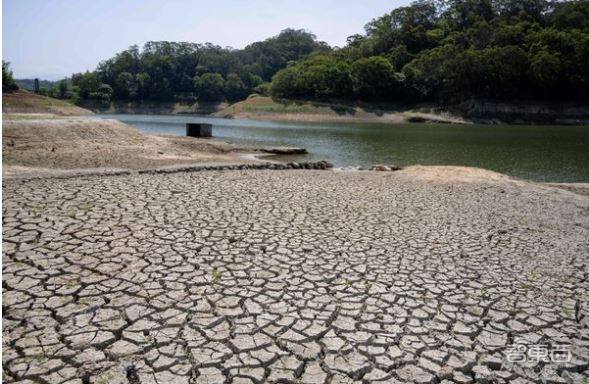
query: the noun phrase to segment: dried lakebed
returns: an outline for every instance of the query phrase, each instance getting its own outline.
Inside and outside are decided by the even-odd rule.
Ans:
[[[57,179],[13,180],[4,181],[3,326],[3,366],[5,382],[84,383],[209,383],[285,382],[308,383],[415,382],[419,383],[454,382],[584,382],[588,374],[589,198],[564,190],[503,178],[446,182],[405,172],[339,172],[312,170],[245,170]],[[567,351],[566,362],[555,362],[552,355],[528,354],[525,361],[515,362],[509,357],[514,345]]]

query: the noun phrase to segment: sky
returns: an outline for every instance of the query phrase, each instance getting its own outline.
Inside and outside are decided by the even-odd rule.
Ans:
[[[142,45],[148,41],[166,40],[171,41],[210,42],[223,46],[242,48],[250,43],[266,39],[289,27],[309,30],[331,45],[342,46],[348,36],[363,32],[363,26],[372,19],[410,2],[405,0],[156,0],[2,0],[2,53],[3,60],[11,62],[11,67],[16,78],[38,78],[52,80],[60,79],[73,73],[94,69],[99,62],[110,57],[134,44]]]

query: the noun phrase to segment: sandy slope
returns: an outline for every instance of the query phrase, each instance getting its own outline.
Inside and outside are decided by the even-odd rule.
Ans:
[[[172,136],[159,136],[143,135],[133,127],[114,120],[104,120],[84,118],[64,118],[54,119],[4,120],[2,129],[3,135],[3,159],[5,172],[22,172],[29,168],[79,169],[84,168],[117,168],[136,169],[157,167],[176,164],[186,164],[208,162],[235,162],[239,160],[238,151],[247,148],[237,148],[229,144],[211,140]]]

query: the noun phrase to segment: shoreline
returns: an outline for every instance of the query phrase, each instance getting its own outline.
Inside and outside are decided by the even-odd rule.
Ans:
[[[413,109],[390,104],[357,104],[330,102],[302,101],[289,101],[279,102],[267,97],[252,95],[245,100],[235,103],[221,111],[211,114],[216,117],[244,119],[312,123],[367,123],[390,124],[425,123],[454,124],[471,124],[471,122],[457,115],[446,112],[436,111],[430,107],[417,108]]]
[[[3,114],[3,177],[10,179],[45,177],[61,177],[147,173],[179,172],[193,168],[210,170],[246,169],[255,164],[275,165],[275,169],[280,169],[291,160],[283,155],[307,153],[304,148],[254,146],[234,144],[209,138],[203,139],[169,135],[146,135],[129,125],[113,120],[105,120],[82,116],[59,116],[47,114]],[[535,182],[589,196],[589,182],[550,182]],[[437,165],[424,166],[407,165],[402,168],[422,168],[427,172],[449,166]],[[365,171],[371,167],[356,167],[335,168],[336,172]],[[471,172],[478,170],[495,174],[499,173],[472,167]],[[452,167],[456,169],[466,169],[470,167]],[[382,170],[388,171],[386,164]],[[516,180],[518,178],[502,175]]]
[[[28,100],[24,92],[17,95],[19,100],[37,107],[28,113],[12,111],[3,115],[3,176],[8,178],[41,175],[53,176],[99,174],[125,174],[137,172],[157,172],[166,168],[215,167],[239,167],[255,164],[274,164],[279,167],[292,160],[282,155],[307,153],[304,148],[272,147],[238,144],[220,141],[214,138],[193,138],[171,135],[145,135],[132,126],[114,120],[93,118],[90,111],[81,110],[86,115],[66,116],[39,107],[47,104],[42,96],[32,95]],[[408,118],[405,112],[376,116],[363,111],[352,116],[335,114],[315,105],[312,110],[326,112],[322,114],[313,114],[306,110],[309,106],[297,106],[301,110],[296,113],[247,111],[247,104],[240,108],[232,108],[230,112],[235,113],[238,117],[306,123],[333,121],[342,124],[352,124],[358,122],[401,123]],[[550,181],[544,184],[587,194],[589,189],[583,182],[570,183]],[[267,98],[249,97],[248,105],[256,104],[262,109],[277,104]],[[420,118],[432,120],[441,116],[420,112]],[[214,115],[218,119],[231,117]],[[338,171],[353,170],[353,166]],[[417,166],[408,164],[404,168]]]
[[[280,171],[285,172],[316,171],[324,171],[341,174],[356,173],[369,175],[380,174],[384,177],[390,174],[410,175],[413,180],[429,183],[437,183],[455,185],[463,184],[492,185],[507,183],[515,185],[535,185],[540,188],[547,188],[551,190],[558,190],[589,198],[589,182],[541,182],[523,179],[483,168],[463,166],[441,165],[410,165],[393,169],[383,169],[375,165],[371,169],[350,167],[343,168],[335,167],[328,161],[323,160],[298,163],[294,162],[272,161],[275,154],[269,153],[252,152],[238,154],[238,162],[212,162],[176,164],[165,166],[138,169],[120,168],[79,168],[75,169],[47,168],[37,168],[9,165],[2,165],[2,178],[8,182],[44,179],[65,179],[95,177],[128,176],[206,172]]]
[[[286,122],[307,123],[331,123],[352,124],[356,123],[365,124],[412,124],[419,123],[442,124],[457,124],[464,125],[473,124],[472,122],[438,116],[431,114],[409,114],[405,112],[397,113],[390,113],[380,116],[375,115],[371,116],[356,117],[352,116],[341,116],[325,114],[318,114],[276,113],[272,114],[266,113],[253,113],[244,112],[228,115],[219,115],[215,114],[211,117],[217,117],[227,119],[235,119]]]
[[[21,90],[13,93],[3,94],[3,116],[10,115],[16,118],[28,119],[27,115],[53,115],[59,117],[91,116],[95,113],[112,114],[182,115],[236,119],[309,123],[411,124],[416,123],[446,124],[517,125],[556,125],[589,126],[589,106],[581,103],[557,103],[526,101],[471,100],[444,107],[432,104],[419,104],[410,106],[392,103],[333,101],[290,100],[276,101],[269,97],[253,94],[244,100],[230,104],[226,102],[205,102],[187,103],[170,101],[166,102],[135,102],[115,101],[104,107],[86,103],[80,107],[65,101],[42,96]]]
[[[339,101],[325,101],[293,100],[277,101],[265,96],[254,94],[245,99],[232,104],[222,103],[209,103],[205,105],[162,102],[160,104],[152,102],[148,103],[114,102],[107,108],[92,108],[95,113],[136,114],[189,115],[235,119],[312,123],[413,124],[411,123],[505,125],[565,125],[582,126],[589,125],[589,106],[580,104],[535,102],[483,100],[466,101],[459,104],[442,107],[432,104],[421,104],[406,106],[390,103],[358,103]]]

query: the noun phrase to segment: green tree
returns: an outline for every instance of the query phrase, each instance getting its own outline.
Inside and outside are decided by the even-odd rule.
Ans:
[[[526,83],[529,73],[529,61],[527,53],[519,47],[515,46],[508,46],[504,47],[498,47],[488,48],[483,51],[481,62],[485,64],[485,78],[482,80],[486,87],[485,96],[496,98],[506,98],[517,97],[517,95],[525,92],[527,86]]]
[[[18,86],[15,81],[13,77],[12,72],[9,68],[9,62],[3,61],[2,62],[2,92],[4,93],[8,92],[12,92],[18,89]]]
[[[306,30],[286,29],[275,36],[249,45],[243,49],[224,48],[213,44],[159,41],[149,41],[141,48],[133,46],[100,63],[95,72],[72,75],[72,93],[83,100],[94,96],[104,100],[110,93],[104,89],[98,91],[102,83],[113,87],[112,99],[147,100],[240,100],[255,90],[269,93],[276,98],[330,98],[334,99],[435,101],[441,103],[454,103],[469,98],[541,98],[561,100],[589,100],[589,1],[503,0],[418,0],[407,6],[396,8],[366,24],[365,33],[349,36],[345,47],[332,49]],[[272,80],[271,86],[259,84]]]
[[[113,90],[111,86],[107,84],[100,84],[100,85],[95,92],[90,93],[89,98],[97,101],[104,104],[108,104],[109,103],[111,99],[113,94]]]
[[[549,89],[557,84],[561,77],[562,65],[560,59],[554,54],[547,51],[541,51],[532,56],[530,68],[539,88],[545,89]]]
[[[137,99],[142,100],[149,98],[149,91],[151,83],[151,77],[146,72],[142,72],[135,75],[135,80],[137,87]]]
[[[354,85],[354,90],[357,95],[362,98],[372,99],[377,98],[395,98],[401,93],[404,77],[400,74],[395,72],[393,65],[383,57],[376,56],[360,59],[354,62],[351,67],[351,71]]]
[[[208,101],[221,101],[225,99],[224,93],[225,87],[225,81],[221,75],[217,73],[206,73],[201,76],[197,76],[195,79],[195,85],[197,92],[199,96],[199,100]]]
[[[589,100],[589,74],[589,1],[550,2],[543,0],[452,0],[446,1],[420,0],[375,19],[366,25],[366,34],[350,36],[345,47],[327,53],[320,63],[311,55],[275,75],[272,84],[272,94],[283,98],[294,97],[353,97],[362,100],[388,100],[401,97],[406,100],[429,100],[444,103],[453,103],[470,98],[512,99],[517,98],[541,98],[561,100]],[[351,65],[351,75],[355,92],[353,96],[343,87],[335,86],[341,76],[330,76],[329,58]]]
[[[128,72],[121,72],[117,77],[113,89],[113,94],[115,98],[120,99],[134,99],[137,95],[138,90],[135,78],[132,73]]]
[[[228,100],[233,101],[243,99],[248,96],[248,89],[238,75],[234,73],[228,74],[226,79],[225,84],[224,94]]]
[[[351,96],[353,92],[352,83],[351,69],[349,64],[345,62],[324,55],[320,55],[312,59],[308,66],[304,66],[305,70],[304,78],[308,88],[311,93],[311,97],[318,98],[346,98]]]
[[[286,98],[296,98],[312,96],[312,91],[306,81],[305,75],[302,66],[291,66],[277,72],[272,79],[271,94],[273,98],[279,99]]]
[[[253,91],[261,95],[266,96],[271,96],[271,89],[272,83],[268,82],[263,82],[254,88]]]
[[[585,32],[589,31],[589,2],[585,1],[566,1],[568,2],[553,3],[554,11],[546,17],[551,25],[560,30],[577,29]]]
[[[68,98],[69,94],[67,93],[69,92],[68,88],[68,84],[66,80],[61,80],[58,84],[57,88],[57,92],[56,97],[60,99],[64,99]]]
[[[203,44],[182,42],[154,41],[147,42],[142,49],[133,46],[100,63],[93,73],[96,77],[91,84],[84,84],[89,78],[79,79],[80,98],[85,99],[90,98],[90,93],[97,97],[97,88],[102,84],[109,84],[113,89],[112,99],[139,100],[193,100],[202,93],[194,79],[209,73],[220,74],[228,83],[223,93],[203,91],[201,97],[218,99],[225,98],[236,100],[246,97],[251,91],[265,80],[269,80],[279,70],[286,67],[287,63],[301,59],[314,52],[330,50],[326,44],[318,41],[314,35],[304,30],[286,29],[276,36],[250,45],[242,50],[221,47],[210,43]]]
[[[78,92],[79,96],[83,99],[94,98],[90,95],[96,95],[101,84],[99,76],[95,72],[88,72],[80,73],[72,75],[72,84],[78,87],[79,91]]]

